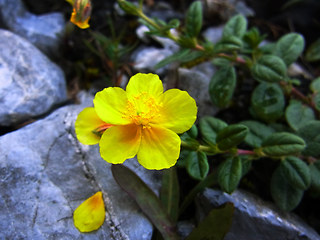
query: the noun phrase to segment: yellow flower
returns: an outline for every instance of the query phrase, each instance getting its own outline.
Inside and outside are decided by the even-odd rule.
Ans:
[[[79,231],[84,232],[90,232],[96,230],[103,224],[105,217],[105,208],[102,196],[102,192],[98,192],[86,200],[80,205],[78,207],[74,212],[73,218],[74,220],[74,224]]]
[[[78,139],[84,144],[95,144],[99,142],[100,149],[100,153],[103,159],[110,163],[117,164],[123,163],[127,159],[136,156],[141,165],[148,169],[162,169],[174,166],[179,156],[181,140],[177,134],[182,133],[190,129],[196,119],[197,109],[196,102],[186,91],[182,91],[178,89],[173,89],[163,92],[163,85],[158,75],[138,73],[130,79],[125,92],[123,89],[116,87],[107,88],[97,93],[93,101],[94,107],[86,108],[79,114],[75,124],[75,128]]]
[[[88,23],[89,19],[90,21],[91,9],[92,11],[91,1],[89,0],[66,0],[70,3],[73,3],[73,11],[71,16],[70,21],[76,25],[80,28],[84,29],[90,27]]]

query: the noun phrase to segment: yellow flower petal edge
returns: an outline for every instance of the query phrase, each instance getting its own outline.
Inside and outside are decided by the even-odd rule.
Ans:
[[[75,227],[81,232],[90,232],[96,230],[103,224],[105,217],[105,208],[102,195],[102,191],[101,193],[100,191],[95,194],[86,200],[81,204],[78,207],[74,212],[73,217]]]
[[[142,93],[147,93],[155,97],[156,97],[163,93],[163,85],[161,80],[160,80],[158,75],[150,73],[147,74],[139,73],[131,77],[127,85],[126,90],[129,96],[137,97],[138,96]]]
[[[79,114],[76,120],[75,125],[75,130],[78,140],[82,143],[88,145],[93,145],[99,143],[100,139],[101,138],[100,133],[110,127],[111,125],[106,123],[99,118],[95,111],[93,107],[90,107],[83,109]]]
[[[186,91],[182,91],[178,89],[170,89],[165,92],[161,97],[161,101],[162,105],[161,110],[161,116],[156,120],[156,124],[169,129],[177,133],[182,133],[190,129],[194,123],[196,119],[197,115],[197,106],[195,101]]]
[[[101,157],[108,162],[114,164],[119,164],[136,155],[138,160],[141,165],[148,169],[162,169],[174,166],[179,156],[181,141],[177,134],[187,131],[195,122],[197,114],[197,108],[195,100],[185,91],[177,89],[172,89],[163,93],[163,86],[161,81],[157,75],[153,74],[145,74],[139,73],[130,78],[125,92],[122,88],[113,87],[107,88],[97,93],[94,99],[94,114],[98,116],[104,123],[111,125],[108,129],[104,131],[99,142]],[[76,132],[84,133],[91,127]],[[89,117],[82,117],[83,121]],[[83,123],[82,128],[87,127]]]
[[[137,153],[140,146],[141,134],[141,128],[137,128],[134,124],[130,125],[120,126],[114,126],[105,131],[101,139],[99,144],[101,157],[108,162],[114,164],[118,164],[123,163],[126,159],[133,158]]]
[[[110,124],[117,125],[126,125],[131,123],[130,119],[124,118],[124,113],[126,110],[128,102],[126,92],[122,89],[118,87],[109,87],[97,93],[93,101],[95,110],[98,116],[104,121]]]
[[[142,138],[141,143],[137,157],[140,164],[147,169],[154,170],[159,170],[171,167],[176,164],[178,158],[180,153],[180,148],[181,140],[179,136],[172,131],[162,127],[151,126],[151,128],[145,129],[142,134]]]

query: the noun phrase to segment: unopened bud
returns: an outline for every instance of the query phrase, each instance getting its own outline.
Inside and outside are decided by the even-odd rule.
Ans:
[[[122,10],[129,14],[130,14],[134,15],[139,16],[141,12],[140,8],[134,4],[125,0],[118,0],[118,4]]]
[[[89,19],[90,19],[92,7],[91,2],[90,0],[74,0],[73,9],[73,10],[70,21],[79,27],[83,29],[90,27],[88,23]]]

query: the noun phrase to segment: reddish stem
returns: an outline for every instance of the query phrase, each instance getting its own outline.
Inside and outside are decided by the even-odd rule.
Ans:
[[[240,155],[255,155],[256,153],[254,151],[248,150],[237,149],[237,154]]]

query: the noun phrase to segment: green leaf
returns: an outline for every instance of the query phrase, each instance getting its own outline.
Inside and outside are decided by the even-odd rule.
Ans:
[[[202,5],[200,1],[194,1],[190,6],[187,12],[186,19],[186,32],[188,36],[193,37],[197,37],[201,30],[202,26],[202,22],[203,18],[202,13]]]
[[[299,153],[305,148],[305,143],[303,139],[294,134],[285,132],[282,132],[278,133],[273,133],[262,142],[262,150],[267,156],[274,157],[279,157],[298,154]]]
[[[156,69],[158,69],[165,66],[166,65],[171,63],[174,62],[183,60],[184,58],[190,54],[191,50],[189,49],[182,49],[177,52],[173,54],[172,55],[165,58],[159,62],[153,67]]]
[[[273,55],[264,55],[258,59],[256,63],[252,66],[251,71],[253,78],[259,81],[264,82],[279,82],[285,80],[287,75],[287,73],[286,75],[287,69],[286,65],[281,58],[278,57]]]
[[[281,88],[277,84],[265,83],[260,83],[254,90],[252,94],[251,101],[251,105],[253,113],[255,116],[267,122],[271,122],[277,120],[282,116],[285,105],[285,99]]]
[[[211,145],[215,145],[216,143],[216,137],[218,132],[224,128],[228,126],[228,124],[221,120],[213,117],[206,116],[206,117],[201,118],[199,122],[199,127],[202,138],[207,144]]]
[[[315,105],[315,107],[319,112],[320,110],[320,93],[317,93],[317,94],[313,96],[313,101]]]
[[[207,155],[203,152],[198,152],[192,151],[188,154],[186,162],[187,160],[186,168],[190,176],[198,180],[203,180],[207,175],[209,171],[209,166],[207,158]]]
[[[257,148],[261,146],[263,140],[274,132],[274,129],[260,122],[251,120],[247,120],[249,121],[245,121],[241,122],[241,124],[247,126],[249,129],[249,131],[244,140],[248,145],[252,147]]]
[[[310,62],[312,62],[319,61],[320,59],[320,39],[316,40],[314,43],[313,42],[307,50],[306,52],[305,59]]]
[[[210,82],[209,87],[209,93],[212,101],[216,106],[221,107],[226,107],[229,105],[233,95],[236,85],[236,75],[234,67],[229,66],[225,66],[225,67],[220,68],[213,76]]]
[[[245,17],[241,15],[237,15],[233,17],[226,23],[226,24],[223,30],[223,38],[231,36],[236,36],[234,37],[242,38],[244,35],[247,29],[247,21]]]
[[[218,148],[221,150],[227,150],[237,145],[242,142],[245,138],[248,132],[248,128],[246,126],[239,124],[234,124],[228,126],[219,132],[218,133],[216,141],[217,141]]]
[[[281,58],[285,63],[288,66],[297,60],[297,59],[303,51],[304,50],[305,42],[303,36],[299,34],[295,33],[289,33],[280,38],[276,43],[275,54]]]
[[[315,79],[311,82],[310,86],[310,90],[314,93],[316,93],[320,92],[320,77],[319,77]]]
[[[122,10],[128,14],[130,14],[134,15],[139,16],[140,12],[141,14],[141,9],[140,11],[139,7],[132,3],[128,1],[124,0],[117,0],[118,4]]]
[[[302,126],[308,122],[316,119],[313,111],[309,106],[303,105],[300,101],[292,100],[294,101],[290,101],[290,103],[285,112],[286,119],[291,128],[295,130],[296,131]]]
[[[241,179],[242,175],[242,163],[240,158],[239,157],[235,157],[233,158],[228,158],[219,166],[218,175],[218,182],[223,191],[224,191],[230,194],[231,193],[236,189]]]
[[[265,36],[261,36],[259,31],[255,26],[245,33],[245,34],[243,38],[244,41],[248,44],[251,49],[254,49],[258,47],[260,43],[264,40]]]
[[[251,159],[247,156],[245,155],[241,155],[243,156],[239,156],[241,160],[242,168],[241,178],[247,174],[250,170],[252,166],[252,159]]]
[[[243,43],[241,39],[239,37],[233,36],[227,36],[229,37],[225,37],[214,46],[214,53],[227,52],[231,52],[236,51],[242,48]]]
[[[299,188],[303,190],[305,190],[310,186],[311,180],[311,176],[310,171],[307,164],[305,162],[298,158],[293,156],[291,156],[282,161],[281,162],[280,167],[284,175],[289,183],[295,188]]]
[[[232,203],[225,203],[222,207],[211,210],[204,220],[200,222],[200,223],[191,233],[185,240],[197,240],[202,239],[219,240],[223,240],[225,236],[228,232],[231,226],[234,212],[234,207]]]
[[[115,180],[123,190],[129,194],[136,202],[141,209],[159,231],[162,235],[164,239],[176,240],[180,239],[176,232],[174,230],[175,226],[171,220],[168,216],[166,210],[162,204],[160,200],[150,188],[130,169],[120,164],[113,164],[111,168],[113,176]]]
[[[193,125],[192,126],[187,132],[188,135],[192,138],[197,138],[198,134],[198,130],[195,124]]]
[[[295,188],[290,185],[286,179],[280,167],[278,167],[274,172],[271,179],[271,195],[278,207],[285,211],[290,211],[297,207],[303,197],[304,191],[298,188]]]
[[[176,222],[178,218],[179,212],[179,198],[180,196],[179,183],[177,175],[176,168],[175,167],[171,167],[171,168],[164,170],[164,172],[162,176],[162,183],[160,195],[160,199],[166,209],[168,214],[174,222]]]
[[[302,153],[304,155],[316,157],[320,156],[320,121],[316,120],[307,123],[301,127],[299,129],[297,133],[297,134],[305,140],[307,145],[305,149]]]
[[[318,190],[319,192],[320,190],[320,160],[317,160],[317,161],[309,165],[309,167],[311,175],[311,182],[312,188],[314,188]]]

